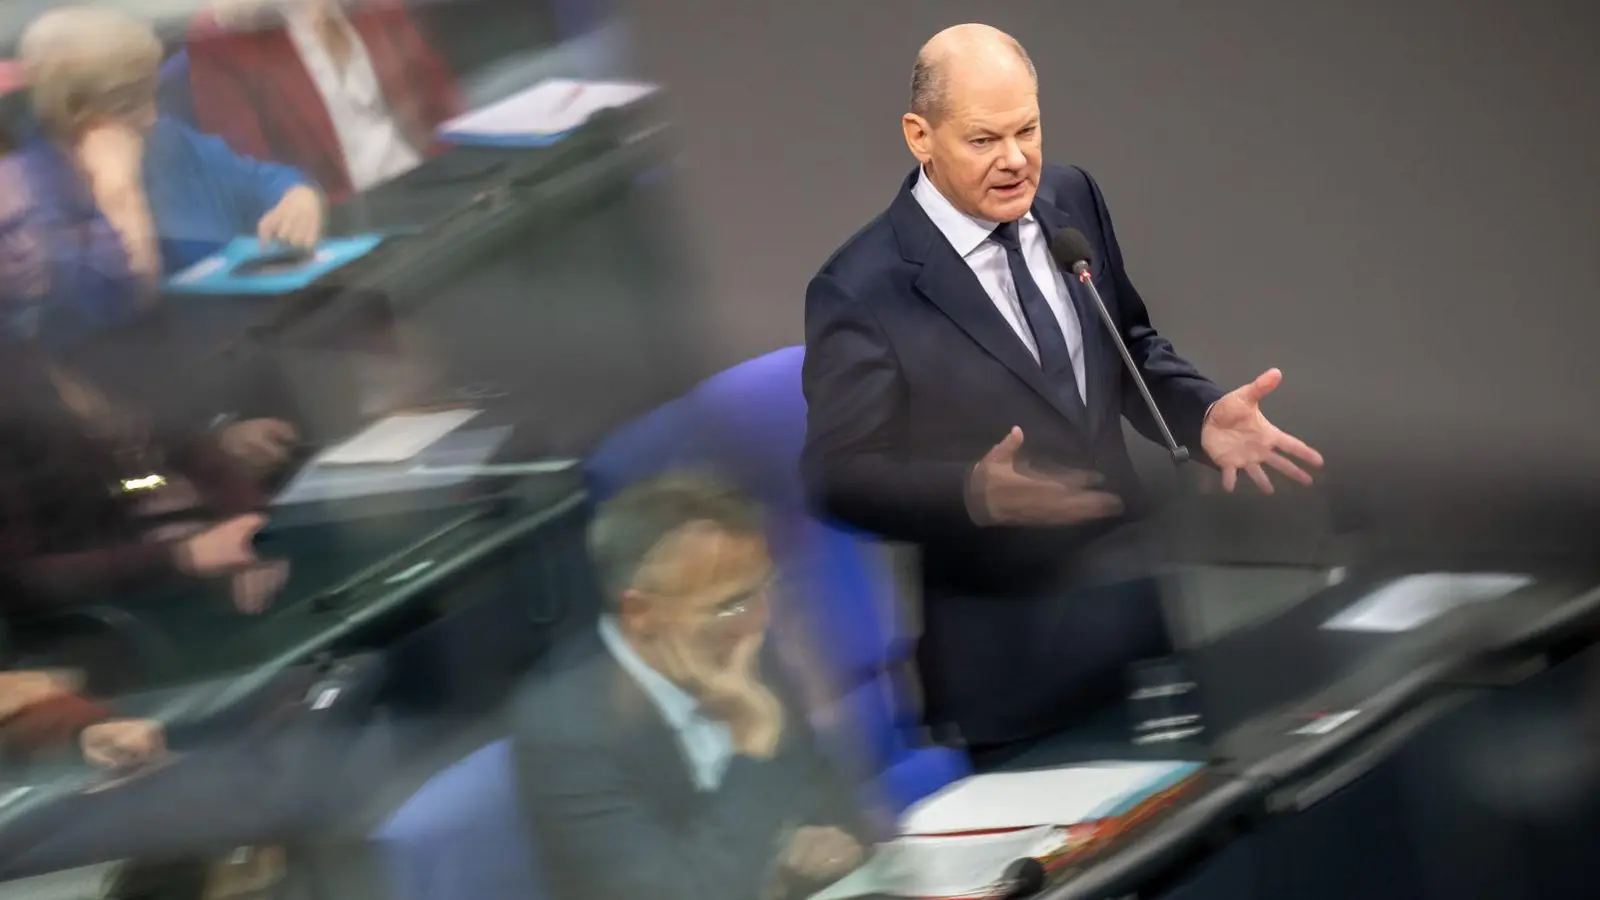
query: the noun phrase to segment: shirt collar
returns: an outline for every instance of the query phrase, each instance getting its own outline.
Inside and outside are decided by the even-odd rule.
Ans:
[[[916,182],[912,189],[913,197],[959,255],[966,257],[988,240],[1000,223],[969,216],[956,208],[939,190],[926,175],[925,170],[919,170]],[[1034,219],[1031,211],[1021,217],[1021,223],[1032,223]]]
[[[699,720],[697,701],[680,687],[654,669],[637,654],[621,633],[612,617],[602,616],[598,626],[601,640],[619,664],[635,681],[656,706],[673,730],[681,731]]]

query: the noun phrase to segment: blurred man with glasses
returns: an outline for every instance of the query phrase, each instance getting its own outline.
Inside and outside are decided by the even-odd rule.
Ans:
[[[514,727],[521,794],[536,835],[541,865],[554,897],[588,900],[643,896],[674,898],[803,896],[860,865],[865,838],[856,795],[817,749],[802,709],[771,666],[767,643],[773,566],[764,540],[761,510],[740,495],[711,481],[674,475],[636,485],[600,507],[588,539],[606,603],[596,633],[575,645],[565,664],[537,675],[517,704]]]

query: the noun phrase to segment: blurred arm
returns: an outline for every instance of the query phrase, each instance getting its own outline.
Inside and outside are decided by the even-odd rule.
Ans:
[[[802,477],[820,510],[853,526],[898,540],[925,542],[932,536],[974,529],[966,505],[967,479],[976,460],[969,463],[917,460],[903,438],[904,389],[894,352],[870,308],[835,279],[825,274],[813,278],[806,296],[806,351],[803,380],[808,407],[807,435],[801,461]]]
[[[1153,397],[1179,443],[1186,446],[1197,460],[1202,456],[1200,437],[1206,411],[1225,393],[1175,352],[1171,344],[1154,329],[1145,303],[1126,272],[1109,211],[1097,183],[1084,171],[1106,246],[1106,270],[1112,279],[1123,338]],[[1139,432],[1149,440],[1162,444],[1161,433],[1145,406],[1131,375],[1122,371],[1124,414]]]
[[[110,716],[108,710],[78,695],[63,693],[25,706],[0,724],[0,746],[8,757],[25,761],[62,749],[76,751],[75,736],[85,728]]]

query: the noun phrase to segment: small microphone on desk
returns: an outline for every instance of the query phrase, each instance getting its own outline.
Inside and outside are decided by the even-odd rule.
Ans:
[[[1020,898],[1030,897],[1043,890],[1045,879],[1045,871],[1043,865],[1038,859],[1026,857],[1017,860],[1008,866],[998,884],[995,896],[1004,900],[1016,900]]]
[[[1087,238],[1078,229],[1068,228],[1056,233],[1050,244],[1050,253],[1065,274],[1070,272],[1085,286],[1110,337],[1120,353],[1124,366],[1141,395],[1143,402],[1158,428],[1175,465],[1181,465],[1190,459],[1189,449],[1177,443],[1167,422],[1155,402],[1146,384],[1141,371],[1133,359],[1117,325],[1103,301],[1092,279],[1092,248]]]

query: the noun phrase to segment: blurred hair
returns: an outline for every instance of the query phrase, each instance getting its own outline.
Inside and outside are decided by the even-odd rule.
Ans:
[[[636,575],[651,553],[668,537],[688,525],[705,523],[733,535],[760,537],[763,533],[762,508],[745,494],[710,477],[692,473],[671,473],[634,484],[600,505],[588,531],[588,546],[603,595],[606,610],[615,610],[622,593],[633,586]]]
[[[32,107],[45,128],[60,135],[72,132],[90,118],[115,111],[119,95],[156,78],[164,55],[162,44],[152,28],[143,20],[118,10],[83,6],[70,6],[49,10],[32,21],[23,32],[18,45],[18,56],[31,86]]]
[[[918,54],[913,67],[910,88],[910,112],[924,118],[931,124],[935,124],[948,113],[948,59],[942,55],[936,56],[925,51]],[[1007,46],[1014,51],[1037,85],[1037,71],[1024,47],[1016,39],[1005,34],[1004,39]]]

